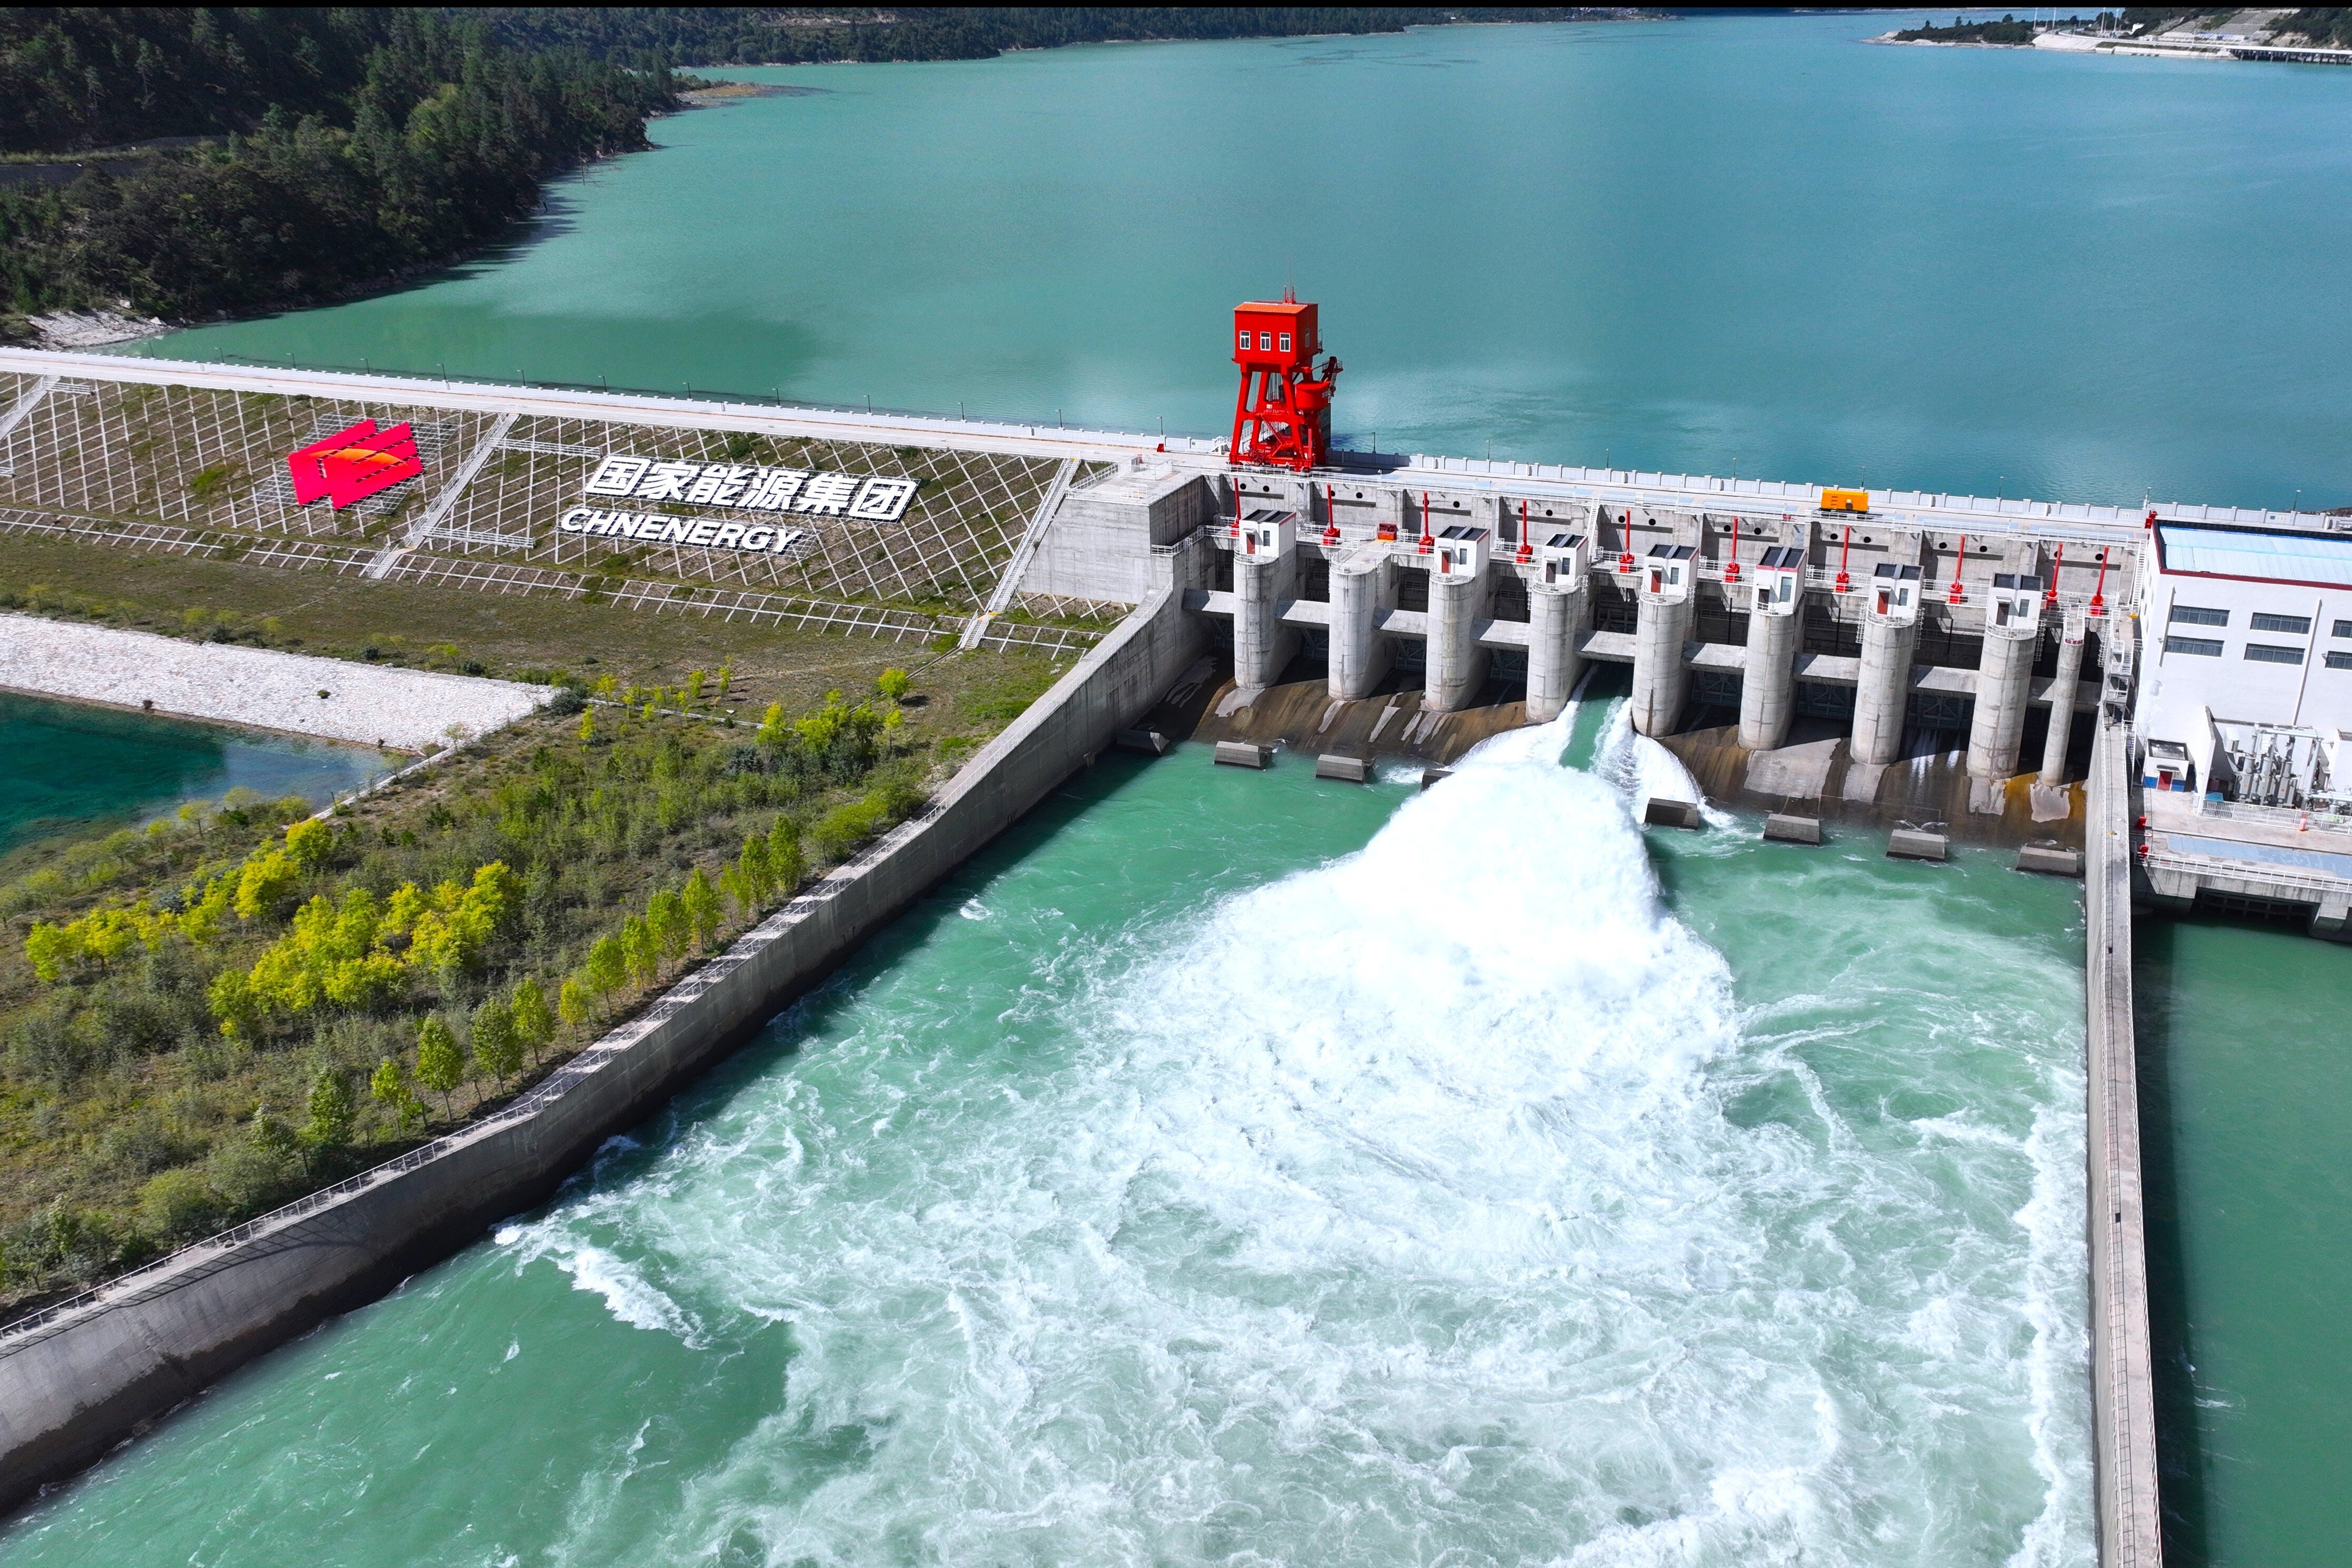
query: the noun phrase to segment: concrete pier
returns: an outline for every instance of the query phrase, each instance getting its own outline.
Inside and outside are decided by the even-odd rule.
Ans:
[[[1794,658],[1801,638],[1801,624],[1796,616],[1776,616],[1759,612],[1749,615],[1746,662],[1743,673],[1738,732],[1739,745],[1753,751],[1773,750],[1784,745],[1794,714]]]
[[[2092,1408],[2100,1568],[2160,1568],[2162,1556],[2142,1194],[2142,1173],[2132,992],[2131,845],[2126,732],[2122,725],[2101,718],[2095,743],[2086,821],[2087,1170],[2086,1212],[2091,1268]]]
[[[1685,653],[1696,613],[1692,597],[1674,598],[1644,589],[1638,595],[1633,686],[1631,702],[1633,728],[1646,737],[1672,732],[1686,702],[1690,673]]]
[[[1967,762],[1969,774],[1976,780],[2005,780],[2017,772],[2032,671],[2039,647],[2039,626],[2021,631],[1987,627],[1983,639]]]
[[[1898,759],[1906,714],[1910,668],[1918,634],[1916,620],[1904,620],[1873,611],[1865,613],[1861,637],[1861,654],[1850,751],[1854,762],[1869,764],[1889,764]]]
[[[2054,702],[2050,705],[2049,721],[2039,773],[2039,783],[2053,788],[2065,783],[2067,753],[2074,714],[2073,703]],[[2059,646],[2054,689],[2061,692],[2073,692],[2079,682],[2084,638],[2083,626],[2078,622],[2067,625]]]
[[[1456,712],[1473,705],[1486,679],[1489,655],[1477,640],[1475,623],[1486,609],[1488,580],[1484,572],[1462,578],[1433,571],[1429,574],[1428,627],[1423,707],[1427,712]]]
[[[1548,722],[1563,711],[1582,671],[1584,662],[1579,645],[1589,615],[1589,596],[1582,583],[1552,584],[1530,584],[1528,590],[1529,613],[1527,709],[1530,722]]]
[[[1244,687],[1261,688],[1275,684],[1297,650],[1299,633],[1281,621],[1281,608],[1296,591],[1297,563],[1295,551],[1267,556],[1234,555],[1234,665],[1236,679]]]
[[[1390,641],[1377,630],[1381,612],[1394,608],[1396,569],[1381,552],[1364,551],[1331,563],[1328,671],[1328,689],[1332,699],[1354,700],[1369,697],[1393,665]]]

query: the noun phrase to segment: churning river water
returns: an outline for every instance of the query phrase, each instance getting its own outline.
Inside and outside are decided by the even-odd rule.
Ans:
[[[1646,845],[1628,808],[1639,771],[1674,767],[1609,701],[1495,743],[1435,791],[1315,782],[1303,765],[1237,775],[1190,746],[1151,764],[1108,760],[977,860],[705,1084],[604,1155],[548,1209],[238,1376],[9,1533],[5,1563],[2081,1563],[2089,1552],[2082,1224],[2079,928],[2075,890],[1969,851],[1951,868],[1895,865],[1869,842],[1805,852],[1726,830]]]
[[[1895,867],[1868,840],[1801,852],[1727,831],[1640,839],[1612,782],[1643,753],[1609,744],[1590,702],[1563,770],[1508,748],[1427,797],[1168,763],[1105,763],[542,1213],[239,1377],[0,1536],[0,1563],[1067,1562],[2039,1563],[2089,1560],[2081,1284],[2079,895],[1966,853],[1953,868]],[[517,247],[379,300],[173,335],[141,352],[652,386],[1213,432],[1231,408],[1222,312],[1294,277],[1348,364],[1338,419],[1352,445],[2107,501],[2349,503],[2352,71],[1862,46],[1897,17],[1827,15],[1052,51],[958,65],[727,71],[796,92],[659,121],[656,150],[568,179]],[[2169,1560],[2256,1565],[2345,1556],[2337,1456],[2352,1448],[2352,1254],[2327,1227],[2352,1175],[2341,1103],[2345,955],[2278,932],[2167,925],[2142,955]]]

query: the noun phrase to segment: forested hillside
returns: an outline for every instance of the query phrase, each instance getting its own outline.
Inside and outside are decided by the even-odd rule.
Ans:
[[[572,45],[610,57],[657,49],[675,66],[986,58],[1008,49],[1050,47],[1081,43],[1154,39],[1198,39],[1383,32],[1442,23],[1559,20],[1599,12],[1584,7],[1089,7],[1049,8],[499,7],[484,10],[503,40],[537,47]]]
[[[93,167],[69,183],[22,183],[0,192],[0,305],[16,312],[101,306],[177,319],[325,299],[477,247],[535,205],[542,179],[593,157],[645,147],[645,117],[675,105],[672,79],[659,59],[619,60],[570,47],[516,49],[473,16],[419,9],[17,9],[0,10],[0,140],[8,153],[68,153],[154,138],[207,136],[219,140],[142,157],[118,174]]]

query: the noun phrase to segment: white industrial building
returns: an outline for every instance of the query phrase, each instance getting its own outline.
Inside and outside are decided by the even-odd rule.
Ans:
[[[2144,742],[2143,780],[2149,787],[2264,805],[2300,806],[2352,792],[2352,752],[2344,752],[2347,731],[2352,731],[2352,535],[2158,521],[2143,572],[2144,665],[2135,726]]]

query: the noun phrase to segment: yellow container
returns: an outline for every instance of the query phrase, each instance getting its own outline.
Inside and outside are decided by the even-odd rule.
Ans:
[[[1869,510],[1869,491],[1859,489],[1827,489],[1823,491],[1820,503],[1820,510],[1867,513]]]

